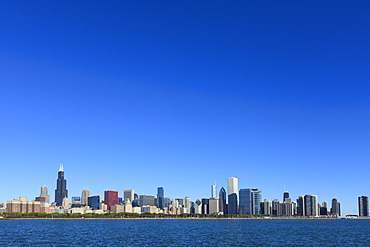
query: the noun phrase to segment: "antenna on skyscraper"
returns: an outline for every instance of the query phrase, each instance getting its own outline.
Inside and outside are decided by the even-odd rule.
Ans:
[[[64,171],[63,163],[60,163],[60,167],[59,171]]]

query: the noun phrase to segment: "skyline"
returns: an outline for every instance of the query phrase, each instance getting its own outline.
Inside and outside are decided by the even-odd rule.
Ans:
[[[79,195],[86,187],[94,194],[101,194],[103,190],[135,188],[139,193],[156,195],[156,187],[164,187],[168,196],[198,198],[210,195],[210,184],[227,187],[227,177],[239,178],[239,188],[260,188],[264,199],[280,198],[286,185],[293,199],[300,195],[319,195],[320,202],[337,198],[343,206],[342,214],[357,213],[357,197],[370,194],[370,186],[364,175],[370,172],[370,70],[369,1],[292,3],[288,2],[195,2],[70,2],[62,3],[1,1],[0,6],[0,50],[0,70],[2,77],[0,85],[0,165],[3,185],[0,191],[0,203],[23,195],[32,198],[36,196],[41,185],[55,188],[55,172],[61,162],[67,166],[70,196]]]

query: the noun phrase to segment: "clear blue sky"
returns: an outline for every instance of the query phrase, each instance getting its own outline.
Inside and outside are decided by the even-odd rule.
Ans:
[[[192,200],[210,196],[210,187],[216,180],[218,187],[227,186],[227,177],[239,177],[239,188],[260,188],[265,199],[281,198],[286,184],[294,200],[298,195],[317,194],[320,202],[336,198],[342,203],[342,213],[357,213],[357,196],[370,194],[368,175],[370,171],[370,1],[364,1],[230,1],[1,1],[0,6],[0,154],[1,178],[0,203],[22,196],[37,197],[41,185],[47,185],[53,199],[59,163],[63,162],[70,196],[80,195],[84,188],[102,196],[104,190],[118,190],[121,197],[123,189],[134,189],[137,194],[155,194],[158,186],[165,187],[165,195],[172,198],[190,196]]]

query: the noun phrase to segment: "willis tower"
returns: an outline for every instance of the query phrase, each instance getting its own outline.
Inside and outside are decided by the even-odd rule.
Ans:
[[[57,187],[55,191],[55,201],[57,206],[62,206],[62,202],[64,197],[68,198],[68,191],[66,188],[66,181],[64,178],[64,173],[63,164],[61,164],[58,172]]]

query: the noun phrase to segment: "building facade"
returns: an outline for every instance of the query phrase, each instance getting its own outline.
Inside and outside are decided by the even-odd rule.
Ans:
[[[64,168],[62,163],[58,172],[57,187],[55,191],[55,201],[57,206],[62,206],[62,203],[64,198],[68,198],[67,182],[64,177]]]
[[[104,191],[104,203],[107,207],[107,210],[110,210],[112,205],[114,205],[118,204],[118,191]]]
[[[234,177],[230,177],[229,179],[228,177],[228,213],[231,214],[238,214],[238,179]]]
[[[368,197],[366,196],[361,196],[359,197],[358,198],[359,214],[359,216],[365,217],[369,216],[369,210]]]

